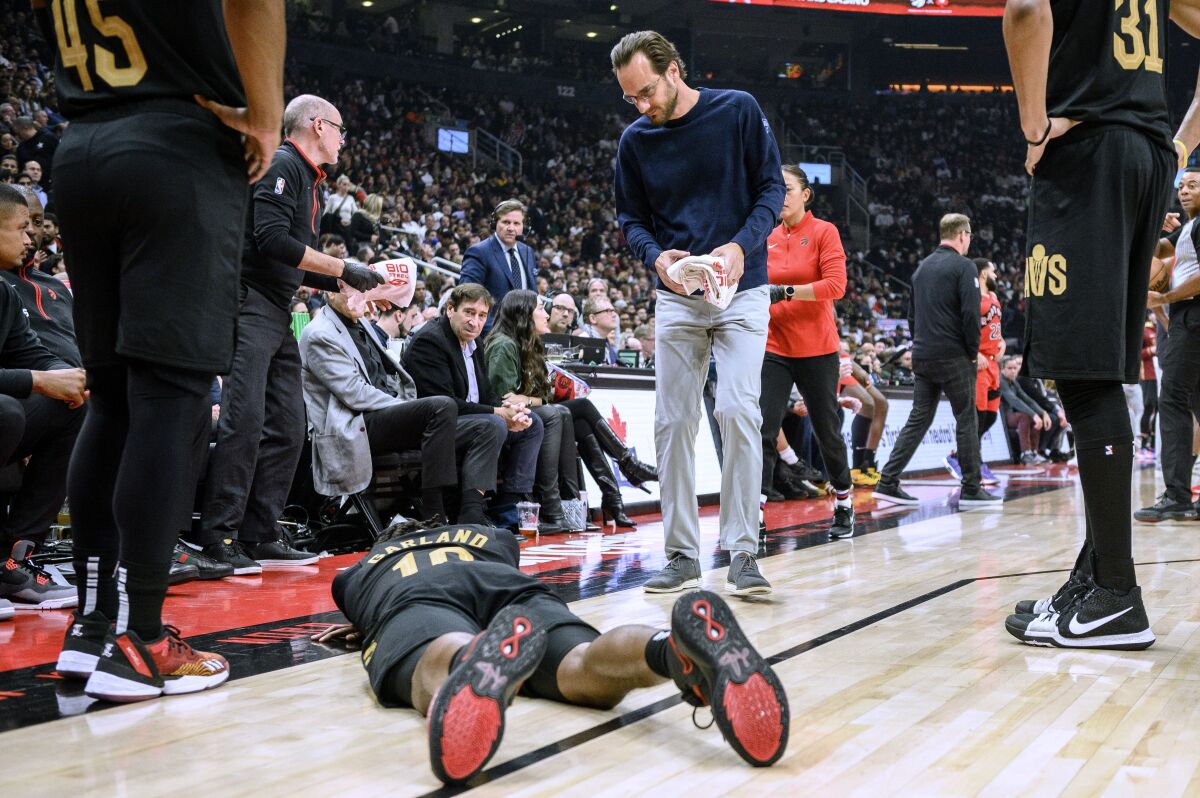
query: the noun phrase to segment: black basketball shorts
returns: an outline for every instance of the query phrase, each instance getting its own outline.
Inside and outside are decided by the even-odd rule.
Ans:
[[[85,367],[114,366],[128,359],[209,373],[226,373],[232,362],[243,232],[249,193],[239,137],[204,109],[184,101],[165,100],[139,104],[126,113],[92,114],[70,125],[56,154],[53,170],[56,204],[74,300],[74,324]]]
[[[418,663],[430,644],[441,635],[458,632],[474,635],[483,630],[488,619],[475,617],[461,608],[448,604],[412,603],[397,611],[371,639],[361,656],[372,688],[382,706],[412,707],[411,685]],[[511,603],[528,607],[547,630],[547,650],[537,668],[520,690],[522,695],[565,701],[557,685],[557,670],[565,656],[578,645],[591,642],[599,636],[600,632],[572,613],[563,601],[548,591],[534,589]]]
[[[1079,130],[1049,144],[1031,182],[1024,286],[1027,299],[1027,321],[1024,372],[1036,377],[1137,382],[1141,365],[1140,352],[1151,256],[1158,242],[1176,167],[1171,150],[1130,128],[1110,127],[1087,131]]]

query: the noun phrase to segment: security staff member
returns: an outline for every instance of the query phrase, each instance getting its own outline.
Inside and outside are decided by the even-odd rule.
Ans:
[[[895,504],[914,505],[919,501],[899,487],[899,479],[932,422],[941,393],[945,392],[955,416],[958,460],[962,472],[959,505],[983,505],[1000,503],[1000,499],[980,488],[980,453],[975,402],[976,372],[987,364],[979,360],[980,332],[980,292],[976,265],[965,257],[971,241],[970,219],[962,214],[950,213],[940,219],[940,246],[920,264],[914,275],[910,326],[913,336],[913,369],[916,379],[911,412],[874,491],[874,498]]]
[[[302,270],[319,274],[306,280],[310,286],[337,291],[336,281],[319,275],[336,277],[361,292],[383,283],[383,278],[365,266],[345,261],[317,251],[320,209],[318,186],[327,176],[320,164],[335,163],[346,133],[339,111],[327,101],[312,95],[300,95],[289,103],[283,115],[285,142],[279,147],[265,176],[255,185],[246,225],[237,336],[232,369],[224,384],[216,448],[210,460],[199,539],[206,555],[234,566],[235,574],[260,573],[262,565],[297,565],[315,562],[317,557],[288,546],[276,522],[283,511],[303,445],[305,420],[298,346],[290,325],[289,301],[302,282]]]

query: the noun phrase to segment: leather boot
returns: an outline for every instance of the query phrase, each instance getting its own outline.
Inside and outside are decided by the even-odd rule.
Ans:
[[[657,481],[658,477],[656,469],[636,459],[633,454],[617,436],[608,424],[602,420],[600,424],[594,426],[595,437],[605,452],[618,461],[618,465],[622,473],[631,484],[640,488],[642,483],[649,481]]]
[[[636,528],[636,524],[625,514],[621,494],[604,452],[595,436],[588,435],[577,439],[578,452],[586,467],[600,488],[602,496],[601,506],[605,520],[612,519],[618,528]]]

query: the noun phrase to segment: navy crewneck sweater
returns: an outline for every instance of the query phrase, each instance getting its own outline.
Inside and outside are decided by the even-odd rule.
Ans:
[[[745,254],[744,274],[739,283],[739,291],[767,283],[766,239],[778,223],[785,193],[779,151],[767,121],[755,99],[744,91],[701,89],[697,104],[683,116],[657,128],[643,115],[623,131],[618,150],[615,183],[615,199],[620,227],[633,252],[653,274],[655,261],[664,249],[680,249],[699,256],[732,241],[740,245]]]

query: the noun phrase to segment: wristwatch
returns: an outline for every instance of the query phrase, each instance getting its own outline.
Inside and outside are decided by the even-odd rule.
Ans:
[[[791,301],[795,294],[795,287],[792,285],[788,285],[783,288],[783,293],[785,301]]]

